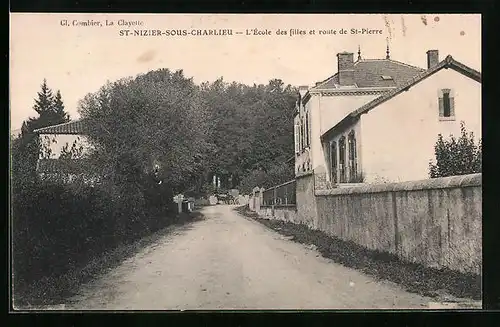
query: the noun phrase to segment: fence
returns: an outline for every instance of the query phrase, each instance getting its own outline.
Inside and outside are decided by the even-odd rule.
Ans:
[[[296,182],[297,181],[293,180],[267,189],[263,192],[263,201],[262,206],[285,206],[289,205],[294,206],[296,205]]]

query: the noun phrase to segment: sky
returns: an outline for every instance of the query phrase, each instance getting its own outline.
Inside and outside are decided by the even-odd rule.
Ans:
[[[37,115],[32,108],[43,79],[47,79],[48,86],[55,91],[60,90],[67,110],[73,120],[79,117],[77,111],[78,101],[90,92],[94,92],[107,82],[161,68],[183,69],[185,76],[193,78],[195,82],[212,81],[222,76],[226,82],[236,81],[247,84],[266,84],[271,78],[281,78],[287,85],[311,85],[332,75],[337,71],[336,53],[346,51],[356,53],[360,46],[362,57],[367,59],[384,58],[389,43],[391,59],[426,68],[426,50],[438,48],[440,61],[450,54],[457,60],[481,72],[481,15],[442,14],[410,15],[308,14],[280,15],[244,14],[223,15],[149,14],[43,14],[15,13],[10,16],[10,106],[11,130],[19,129],[25,119]],[[120,36],[120,30],[153,30],[232,29],[233,36]],[[72,26],[72,22],[81,22],[86,20],[100,21],[103,26]],[[256,27],[260,32],[268,30],[272,35],[245,35]],[[347,34],[319,34],[320,30],[331,31],[345,29]],[[371,34],[351,34],[350,29],[371,30]],[[119,21],[128,23],[141,22],[139,26],[118,26]],[[305,31],[306,35],[289,35],[291,29]],[[278,29],[287,31],[287,35],[275,35]],[[310,30],[315,30],[315,35],[308,34]],[[106,21],[115,23],[106,27]],[[70,24],[63,26],[65,20]]]

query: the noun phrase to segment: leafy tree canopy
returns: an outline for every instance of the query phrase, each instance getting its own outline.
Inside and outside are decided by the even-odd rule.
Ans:
[[[181,70],[174,72],[167,69],[160,69],[132,78],[128,78],[107,84],[95,93],[88,94],[79,104],[79,111],[82,117],[87,118],[92,127],[91,139],[96,149],[94,156],[107,176],[112,176],[116,180],[138,183],[141,175],[153,167],[153,162],[159,163],[158,178],[172,187],[176,191],[199,191],[211,183],[214,174],[222,178],[224,188],[238,187],[243,177],[255,170],[269,171],[293,155],[293,119],[296,90],[279,79],[272,79],[268,85],[256,85],[250,86],[238,83],[227,83],[221,77],[212,83],[208,82],[197,85],[190,78],[186,78]]]

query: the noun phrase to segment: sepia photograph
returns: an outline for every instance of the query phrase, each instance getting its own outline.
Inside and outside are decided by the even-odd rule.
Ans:
[[[237,310],[457,310],[482,309],[482,199],[481,14],[140,14],[10,13],[9,105],[10,119],[9,163],[10,183],[10,303],[12,311]]]

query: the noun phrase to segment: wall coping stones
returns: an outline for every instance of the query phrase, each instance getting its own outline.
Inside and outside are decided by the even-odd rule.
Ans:
[[[331,189],[315,190],[315,195],[320,196],[357,194],[402,191],[427,190],[434,189],[455,188],[481,186],[482,184],[482,174],[480,173],[474,174],[437,178],[415,181],[411,181],[395,183],[377,184],[360,184],[359,186],[345,187],[340,187]]]

